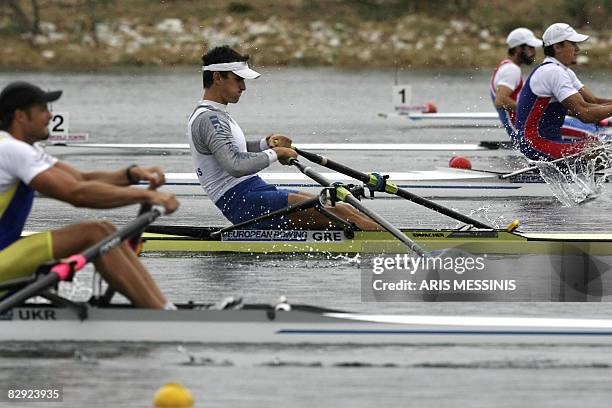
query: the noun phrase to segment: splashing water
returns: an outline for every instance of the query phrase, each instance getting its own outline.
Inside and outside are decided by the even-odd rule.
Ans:
[[[496,211],[491,212],[492,207],[491,205],[487,205],[475,209],[471,209],[468,215],[470,217],[484,220],[488,224],[496,228],[505,228],[509,222],[503,214],[500,214]],[[465,226],[465,223],[459,221],[454,227],[454,229],[459,229]]]
[[[598,197],[601,193],[603,189],[603,184],[606,179],[606,174],[602,173],[602,169],[610,170],[612,148],[608,146],[604,147],[600,146],[590,153],[586,151],[584,153],[589,159],[576,160],[575,158],[567,158],[560,163],[552,164],[548,162],[537,161],[533,163],[538,169],[542,178],[547,184],[553,194],[564,206],[569,207],[577,205],[585,201]]]
[[[490,213],[491,205],[488,205],[471,210],[469,216],[472,217],[479,217],[485,220],[489,224],[497,228],[505,227],[509,222],[504,215],[497,212]]]
[[[343,254],[331,255],[330,253],[330,258],[336,260],[340,260],[340,264],[343,265],[348,264],[352,264],[359,265],[361,262],[361,258],[359,253],[357,253],[357,254],[353,256],[349,256],[348,254]]]
[[[68,299],[75,301],[87,301],[92,296],[93,292],[91,281],[91,279],[84,277],[84,271],[75,274],[71,282],[60,282],[59,287],[58,294]],[[93,271],[93,266],[87,266],[88,271]]]

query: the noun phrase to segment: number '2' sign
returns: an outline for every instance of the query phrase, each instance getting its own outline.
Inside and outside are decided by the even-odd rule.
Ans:
[[[63,113],[56,113],[54,112],[51,120],[48,125],[50,134],[53,135],[67,135],[69,132],[69,115],[67,112]]]

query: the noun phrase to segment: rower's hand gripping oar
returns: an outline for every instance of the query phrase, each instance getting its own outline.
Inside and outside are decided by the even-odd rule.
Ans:
[[[391,182],[387,181],[386,177],[376,174],[366,174],[331,160],[323,156],[306,151],[293,147],[298,154],[315,163],[331,169],[356,179],[366,184],[371,190],[384,192],[401,197],[462,222],[478,228],[487,229],[494,229],[494,227],[467,216],[456,211],[414,194],[402,188]]]
[[[348,203],[369,217],[403,243],[409,248],[419,255],[424,257],[431,256],[422,247],[409,238],[397,228],[375,212],[369,209],[365,206],[346,188],[342,186],[335,186],[336,196],[338,200]],[[322,175],[311,168],[301,163],[296,159],[291,158],[286,161],[291,165],[294,165],[304,174],[325,187],[334,187],[334,184]]]
[[[50,268],[49,273],[40,276],[36,281],[0,302],[0,314],[21,303],[31,297],[52,286],[61,281],[70,280],[74,273],[84,268],[86,264],[121,244],[125,240],[137,233],[141,231],[147,226],[152,223],[160,216],[165,213],[164,207],[154,207],[152,210],[140,215],[134,220],[125,226],[96,244],[83,251],[82,253],[73,255],[65,259],[58,262]]]

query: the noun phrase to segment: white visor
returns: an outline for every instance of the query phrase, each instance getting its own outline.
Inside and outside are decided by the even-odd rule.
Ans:
[[[247,62],[232,62],[228,63],[222,63],[207,65],[202,67],[203,71],[213,71],[228,72],[232,72],[238,76],[245,79],[253,79],[258,78],[261,74],[253,70],[248,66]]]

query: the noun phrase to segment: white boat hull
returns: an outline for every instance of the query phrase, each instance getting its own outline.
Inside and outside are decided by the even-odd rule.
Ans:
[[[423,197],[436,198],[484,198],[529,197],[552,197],[552,193],[546,183],[540,182],[516,182],[500,179],[497,174],[448,168],[431,171],[419,171],[396,173],[383,173],[390,175],[389,180],[401,187]],[[267,182],[281,188],[293,189],[317,194],[321,191],[322,187],[301,173],[260,173],[259,175]],[[178,195],[188,196],[205,195],[195,174],[185,173],[167,173],[167,184],[162,188]],[[358,184],[355,180],[337,173],[321,173],[333,182],[340,182]],[[377,192],[376,197],[381,198],[395,198],[395,196]]]
[[[433,113],[411,112],[395,113],[397,112],[391,112],[387,113],[379,113],[379,116],[391,120],[395,123],[409,127],[451,127],[496,128],[502,128],[498,114],[495,112],[463,112]]]
[[[450,152],[454,153],[469,152],[477,152],[481,154],[489,152],[498,153],[502,150],[505,155],[519,154],[507,146],[509,142],[497,141],[485,141],[478,143],[295,143],[296,147],[307,151],[320,152],[355,151],[379,152],[383,151],[394,152],[402,151],[409,152]],[[102,155],[164,155],[189,154],[189,145],[185,143],[151,143],[141,144],[119,143],[63,143],[61,144],[50,144],[44,147],[48,153],[55,156]]]
[[[606,320],[498,317],[376,315],[296,310],[287,312],[270,309],[213,311],[205,310],[154,311],[128,308],[88,309],[88,318],[80,321],[72,310],[47,307],[21,307],[0,318],[0,342],[39,342],[58,341],[81,342],[186,342],[231,344],[235,343],[332,344],[416,344],[495,343],[612,344],[612,321]]]

